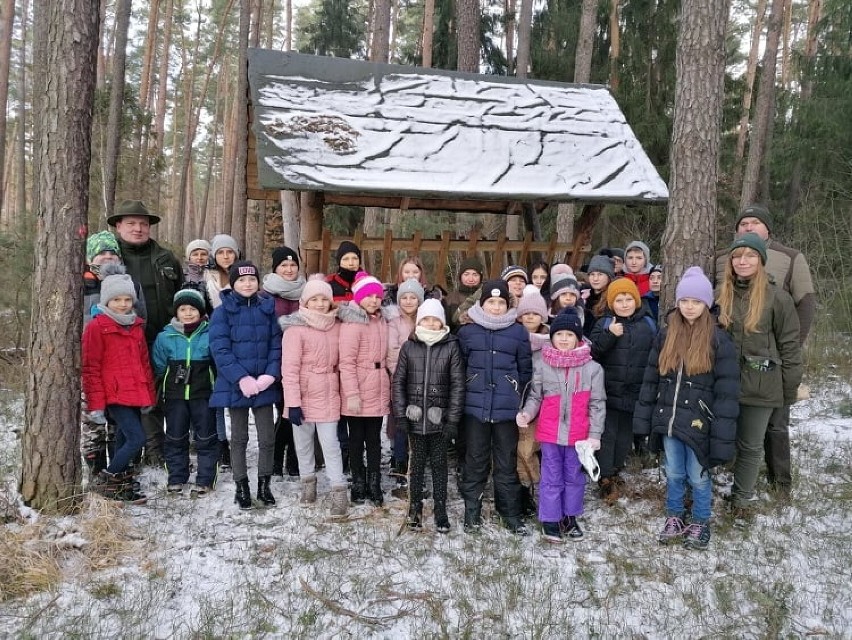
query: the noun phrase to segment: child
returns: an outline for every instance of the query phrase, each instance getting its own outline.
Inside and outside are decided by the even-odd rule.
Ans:
[[[117,427],[115,452],[108,466],[95,477],[92,490],[112,499],[136,501],[144,500],[144,496],[135,491],[130,465],[145,444],[145,435],[141,421],[141,409],[153,406],[156,402],[148,351],[142,321],[132,309],[137,296],[134,284],[129,274],[107,276],[101,284],[99,312],[84,329],[82,344],[82,380],[90,421],[106,424],[105,411],[109,412]]]
[[[584,317],[584,337],[590,337],[593,329],[598,320],[606,314],[607,306],[607,299],[606,292],[609,285],[615,278],[612,262],[609,257],[599,255],[592,258],[587,268],[588,282],[591,290],[585,302]]]
[[[527,331],[516,322],[516,309],[509,309],[511,296],[504,280],[492,280],[485,283],[480,300],[468,312],[471,322],[463,326],[458,333],[467,370],[467,376],[463,426],[467,448],[461,490],[465,503],[465,529],[470,532],[477,531],[481,525],[481,499],[493,460],[495,506],[507,528],[518,535],[528,535],[520,516],[520,485],[517,473],[517,454],[518,432],[515,420],[521,396],[532,375],[531,350]]]
[[[633,414],[647,364],[652,342],[656,332],[656,324],[641,305],[641,300],[635,284],[627,278],[619,278],[611,283],[607,289],[608,315],[596,323],[591,335],[592,355],[604,368],[607,406],[605,427],[597,456],[601,476],[599,482],[602,497],[608,505],[615,504],[619,496],[619,474],[633,445]]]
[[[211,407],[229,408],[231,420],[231,459],[236,487],[235,501],[241,510],[252,509],[252,503],[247,471],[246,456],[249,410],[253,412],[257,431],[258,449],[258,500],[266,506],[275,506],[275,499],[270,490],[274,443],[273,405],[280,400],[280,388],[275,383],[281,367],[281,331],[276,320],[273,298],[258,295],[260,284],[260,275],[256,265],[246,261],[237,261],[230,268],[229,287],[221,292],[221,306],[215,310],[211,319],[209,342],[218,373],[210,403]]]
[[[647,303],[652,316],[655,321],[659,321],[659,302],[662,283],[663,267],[660,263],[652,266],[649,272],[649,293],[643,296],[643,301]]]
[[[382,286],[377,279],[364,272],[358,272],[352,286],[353,300],[342,306],[339,314],[343,324],[340,331],[340,372],[342,413],[346,416],[349,428],[350,467],[352,475],[351,500],[357,504],[363,503],[368,495],[374,506],[381,507],[383,503],[380,468],[380,432],[384,416],[388,414],[390,403],[390,380],[387,369],[388,327],[381,314]],[[362,460],[366,447],[367,465],[366,471]]]
[[[464,387],[465,371],[457,337],[448,332],[443,308],[438,300],[428,299],[417,310],[416,327],[412,336],[402,347],[393,380],[393,407],[400,427],[407,431],[411,446],[410,505],[407,521],[408,527],[415,530],[422,528],[422,502],[425,466],[428,458],[431,468],[433,487],[435,525],[438,533],[448,533],[450,528],[446,507],[448,467],[447,462],[447,442],[456,434],[464,402]]]
[[[326,473],[331,485],[331,516],[344,517],[348,510],[347,486],[337,434],[337,423],[340,417],[339,360],[339,324],[331,288],[320,273],[310,278],[302,289],[299,312],[279,318],[283,333],[282,351],[283,357],[281,366],[285,408],[293,430],[302,488],[301,499],[302,505],[315,503],[317,494],[316,462],[314,450],[314,438],[317,434],[324,456]]]
[[[207,272],[209,265],[210,254],[212,249],[211,245],[205,240],[201,239],[196,239],[187,244],[185,252],[184,275],[184,288],[189,288],[196,289],[204,295],[206,304],[208,310],[213,310],[207,299]]]
[[[550,288],[551,293],[550,295],[551,299],[550,318],[553,318],[566,308],[572,308],[577,307],[580,295],[579,285],[575,276],[572,272],[559,275],[557,280],[553,281]]]
[[[651,268],[650,255],[650,251],[647,245],[639,240],[629,243],[624,252],[624,271],[623,276],[636,284],[641,296],[644,296],[650,291],[649,274]]]
[[[159,393],[163,399],[166,428],[164,452],[168,474],[167,492],[180,493],[189,479],[190,472],[189,449],[189,433],[192,426],[197,456],[196,480],[190,491],[191,497],[202,497],[214,488],[216,476],[216,465],[219,452],[215,424],[209,408],[209,401],[213,386],[214,374],[209,342],[206,303],[202,294],[194,289],[182,289],[174,297],[175,316],[155,340],[152,359],[156,376],[161,381]]]
[[[530,278],[530,283],[537,287],[544,298],[549,297],[550,271],[546,262],[542,261],[536,261],[531,264],[527,271]]]
[[[713,304],[713,290],[710,282],[699,267],[691,267],[685,271],[676,289],[676,307],[668,316],[667,328],[658,334],[651,351],[633,421],[634,433],[649,437],[652,450],[665,450],[665,471],[667,487],[665,524],[659,536],[659,543],[682,542],[686,548],[706,549],[710,538],[709,521],[711,516],[712,486],[709,468],[733,459],[739,389],[739,363],[732,340],[718,325],[710,310]],[[692,490],[692,507],[690,525],[684,526],[684,498],[687,479]]]
[[[218,308],[222,302],[221,293],[230,287],[230,269],[239,256],[239,249],[235,239],[226,234],[219,234],[214,237],[211,245],[212,251],[213,264],[206,274],[207,284],[207,296],[213,308]]]
[[[334,302],[347,302],[353,299],[352,285],[356,276],[360,270],[361,262],[361,249],[351,241],[346,240],[341,242],[336,253],[336,258],[338,265],[336,273],[327,276],[326,280],[331,285],[334,297]]]
[[[517,424],[523,431],[528,429],[532,418],[539,417],[535,437],[541,444],[542,453],[539,516],[546,542],[563,542],[563,534],[576,541],[584,536],[576,518],[583,514],[583,497],[586,480],[575,446],[579,442],[585,440],[592,450],[599,448],[606,412],[606,401],[602,367],[592,360],[590,347],[583,339],[579,315],[575,309],[567,308],[553,319],[550,329],[550,345],[546,345],[534,357],[534,375],[529,395],[523,408],[517,415]]]
[[[501,274],[501,279],[507,283],[509,291],[513,299],[512,307],[516,305],[523,295],[523,291],[528,282],[528,276],[525,270],[521,267],[517,265],[510,265],[503,270]]]

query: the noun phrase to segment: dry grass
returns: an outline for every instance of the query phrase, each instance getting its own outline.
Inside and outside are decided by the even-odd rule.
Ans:
[[[0,541],[0,555],[4,560],[0,565],[0,601],[26,596],[33,593],[47,590],[63,578],[60,563],[62,552],[54,542],[43,539],[45,527],[39,524],[21,526],[17,531],[8,525]]]

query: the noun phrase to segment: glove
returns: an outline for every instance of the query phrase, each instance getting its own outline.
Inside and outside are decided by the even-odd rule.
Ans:
[[[300,426],[304,419],[304,415],[301,407],[291,407],[288,411],[288,418],[292,425],[296,426]]]
[[[247,398],[253,397],[260,392],[256,379],[250,376],[245,376],[239,380],[239,387],[243,395]]]
[[[406,407],[405,414],[406,418],[411,421],[416,423],[420,421],[422,417],[422,408],[416,405],[409,405]]]
[[[274,377],[267,374],[263,374],[257,378],[258,393],[264,391],[270,387],[275,381]]]
[[[348,398],[346,403],[347,409],[347,415],[356,415],[360,413],[361,407],[361,402],[359,396],[353,396]]]
[[[516,423],[519,428],[525,428],[529,427],[530,419],[527,414],[523,412],[519,412],[516,416]]]
[[[89,423],[102,425],[107,423],[105,412],[98,410],[100,411],[95,411],[84,413],[83,417],[84,421]]]
[[[446,423],[443,429],[443,435],[446,440],[455,440],[458,436],[458,425],[455,423]]]
[[[596,451],[600,449],[601,443],[599,439],[591,438],[587,438],[589,439],[579,441],[575,443],[575,447],[582,442],[586,444],[592,451]]]

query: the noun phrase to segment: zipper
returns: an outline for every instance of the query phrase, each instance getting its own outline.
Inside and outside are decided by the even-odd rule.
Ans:
[[[669,421],[667,432],[668,437],[672,437],[673,425],[676,415],[678,398],[681,382],[683,370],[683,364],[681,363],[678,372],[674,394],[672,415]]]
[[[431,345],[426,344],[426,363],[424,377],[423,397],[422,404],[422,414],[421,419],[423,428],[425,434],[427,427],[427,397],[428,393],[431,356]]]
[[[191,355],[192,343],[194,334],[186,337],[187,343],[186,355],[185,364],[187,372],[187,381],[185,384],[184,399],[188,401],[190,393],[190,386],[188,381],[190,376]]]

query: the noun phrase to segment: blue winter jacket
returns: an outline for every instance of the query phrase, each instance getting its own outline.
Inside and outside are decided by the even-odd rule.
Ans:
[[[157,337],[154,343],[151,357],[157,382],[158,396],[165,399],[191,400],[210,397],[215,377],[209,342],[209,328],[207,320],[202,321],[189,337],[184,333],[182,324],[174,318]]]
[[[474,323],[462,325],[458,333],[467,369],[464,414],[469,415],[482,422],[515,421],[525,389],[532,377],[532,354],[527,330],[520,323],[515,323],[504,329],[490,330]]]
[[[267,374],[280,381],[282,334],[275,315],[274,298],[261,294],[246,298],[231,290],[226,290],[221,293],[222,304],[214,311],[210,323],[209,338],[211,350],[217,369],[217,376],[210,402],[211,407],[241,408],[267,406],[281,401],[281,385],[274,384],[256,396],[248,398],[243,395],[239,387],[239,380],[246,376],[257,377]]]

